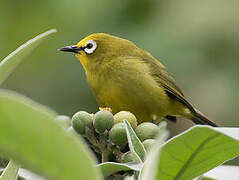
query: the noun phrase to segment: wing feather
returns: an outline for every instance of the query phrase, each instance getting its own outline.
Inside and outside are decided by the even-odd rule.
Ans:
[[[164,88],[168,95],[179,100],[189,108],[191,112],[195,112],[195,110],[191,104],[186,100],[182,91],[176,84],[176,83],[172,76],[169,75],[165,69],[165,68],[159,61],[154,58],[148,53],[146,53],[146,57],[145,55],[143,59],[142,57],[142,61],[147,64],[150,70],[151,74],[159,85]]]

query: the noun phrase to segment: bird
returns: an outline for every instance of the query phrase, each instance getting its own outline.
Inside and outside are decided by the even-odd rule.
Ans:
[[[166,70],[165,66],[148,52],[140,48],[130,41],[125,39],[104,33],[94,33],[84,38],[75,45],[61,47],[60,50],[61,51],[74,53],[81,63],[85,71],[86,77],[93,91],[97,101],[100,107],[109,107],[112,109],[112,113],[116,113],[120,111],[129,111],[135,115],[139,123],[146,122],[152,122],[159,123],[165,118],[175,122],[178,117],[183,117],[192,121],[196,124],[210,125],[215,127],[218,126],[195,108],[193,106],[186,98],[174,79]]]

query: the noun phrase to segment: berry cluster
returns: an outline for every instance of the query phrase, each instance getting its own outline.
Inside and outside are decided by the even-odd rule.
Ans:
[[[127,120],[135,131],[136,134],[143,144],[146,150],[149,151],[151,147],[155,144],[156,140],[154,139],[159,131],[159,127],[153,123],[147,122],[142,123],[138,125],[136,117],[131,113],[127,111],[121,111],[113,115],[110,110],[102,109],[94,114],[90,114],[84,111],[80,111],[74,114],[71,121],[71,127],[68,128],[68,131],[81,135],[89,145],[90,148],[94,151],[101,162],[111,161],[118,162],[131,162],[135,160],[129,150],[127,136],[125,127],[124,120]],[[63,120],[66,116],[60,116],[57,118]]]

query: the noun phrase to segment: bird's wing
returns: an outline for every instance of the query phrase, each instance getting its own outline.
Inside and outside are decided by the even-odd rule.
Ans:
[[[176,84],[175,80],[167,73],[164,66],[158,61],[154,58],[148,53],[146,51],[146,56],[142,56],[145,58],[141,58],[144,63],[146,63],[150,70],[151,75],[155,78],[156,82],[162,87],[164,88],[164,89],[167,93],[170,96],[177,99],[187,106],[190,110],[192,112],[196,111],[195,110],[191,104],[186,100],[182,91]]]

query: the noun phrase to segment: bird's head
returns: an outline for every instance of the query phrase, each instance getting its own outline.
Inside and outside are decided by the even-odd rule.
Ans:
[[[75,56],[79,59],[85,70],[93,66],[97,66],[106,64],[113,61],[117,61],[118,56],[119,57],[130,56],[138,56],[139,54],[139,48],[134,44],[130,41],[110,35],[103,33],[96,33],[88,36],[83,39],[75,45],[63,47],[60,50],[62,51],[75,53]]]

